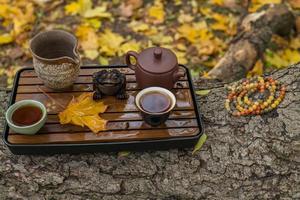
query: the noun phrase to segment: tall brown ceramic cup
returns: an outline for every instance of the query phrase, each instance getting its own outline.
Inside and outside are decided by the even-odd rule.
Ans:
[[[146,49],[140,53],[132,51],[127,52],[126,57],[126,62],[129,67],[135,71],[136,78],[138,85],[142,88],[150,87],[153,86],[157,86],[165,88],[170,90],[179,79],[181,77],[185,76],[185,71],[183,71],[179,68],[177,58],[175,54],[170,50],[165,48],[159,47],[152,47]],[[136,62],[132,63],[130,59],[131,57],[135,58]]]
[[[54,89],[64,89],[70,87],[74,83],[76,79],[79,74],[80,66],[80,59],[79,55],[77,51],[77,41],[76,37],[69,33],[65,31],[59,30],[52,30],[37,34],[30,42],[30,50],[32,54],[33,58],[33,64],[35,71],[40,79],[42,80],[47,87]]]

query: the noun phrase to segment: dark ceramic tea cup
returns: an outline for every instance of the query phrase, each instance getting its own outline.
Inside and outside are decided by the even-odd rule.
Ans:
[[[141,113],[142,116],[144,121],[148,124],[152,126],[158,126],[165,122],[168,118],[171,110],[175,107],[176,103],[176,98],[174,94],[170,91],[164,88],[158,87],[149,87],[147,88],[142,90],[136,95],[135,99],[135,103],[137,107]]]

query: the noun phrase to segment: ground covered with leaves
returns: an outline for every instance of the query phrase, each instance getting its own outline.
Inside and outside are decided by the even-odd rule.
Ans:
[[[175,0],[170,1],[156,0],[130,0],[122,1],[118,0],[106,1],[78,0],[69,1],[59,0],[54,1],[46,0],[0,0],[0,88],[11,87],[15,73],[20,67],[31,65],[31,56],[28,48],[30,39],[39,32],[52,29],[62,29],[73,33],[78,37],[81,55],[84,63],[99,63],[103,65],[111,63],[124,63],[123,56],[129,50],[139,51],[145,48],[157,45],[172,49],[178,57],[180,63],[185,64],[191,68],[194,76],[204,76],[208,70],[213,67],[226,51],[231,40],[238,31],[238,24],[247,13],[255,12],[270,3],[287,3],[296,15],[296,26],[288,38],[283,38],[279,36],[274,36],[267,50],[248,75],[261,74],[266,71],[287,66],[300,60],[300,39],[299,35],[300,29],[300,0],[290,0],[283,2],[279,0],[254,0],[250,1],[244,0],[193,0],[189,1]]]

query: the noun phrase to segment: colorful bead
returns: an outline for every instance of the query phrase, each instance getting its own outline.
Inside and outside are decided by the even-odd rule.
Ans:
[[[286,87],[282,85],[276,80],[270,77],[265,78],[263,77],[253,77],[249,79],[243,79],[234,83],[231,85],[226,85],[225,87],[229,92],[229,93],[225,102],[225,107],[227,111],[231,114],[235,116],[256,115],[268,112],[276,108],[282,101],[285,95]],[[235,108],[235,111],[232,111],[231,108]]]

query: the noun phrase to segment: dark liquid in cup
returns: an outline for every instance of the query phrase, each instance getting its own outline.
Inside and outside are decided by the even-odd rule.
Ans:
[[[12,121],[15,125],[20,126],[28,126],[37,123],[42,117],[42,111],[39,107],[28,105],[30,106],[23,106],[15,110],[12,116]]]
[[[140,99],[140,104],[143,110],[144,110],[151,113],[160,113],[166,111],[170,108],[171,104],[171,100],[170,97],[162,93],[158,92],[151,92],[143,94]]]

